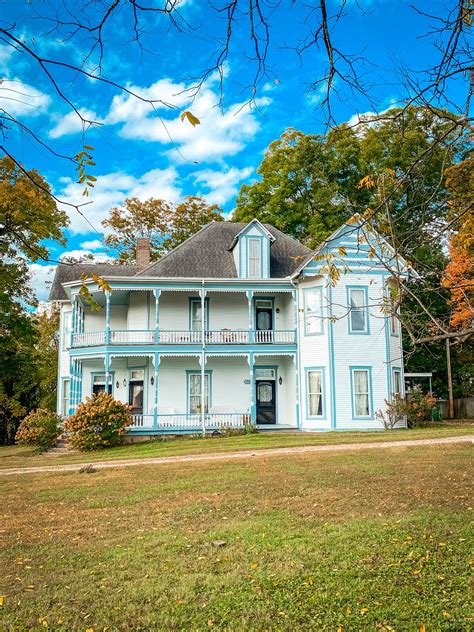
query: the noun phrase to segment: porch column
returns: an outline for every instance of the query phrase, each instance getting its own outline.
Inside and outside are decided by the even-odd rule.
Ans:
[[[205,366],[206,362],[205,349],[205,302],[206,292],[204,288],[204,280],[203,285],[201,292],[201,323],[202,349],[200,361],[201,365],[201,418],[202,432],[205,436]]]
[[[110,344],[110,291],[106,290],[105,294],[106,302],[106,310],[105,337],[105,344],[108,345]]]
[[[69,384],[69,404],[68,415],[71,416],[74,412],[74,360],[70,359]]]
[[[248,342],[251,343],[253,342],[253,319],[252,315],[253,295],[253,291],[248,291],[246,292],[248,303]]]
[[[298,316],[298,301],[297,290],[295,289],[292,293],[293,304],[294,310],[294,343],[298,342],[297,341]]]
[[[256,424],[256,411],[255,390],[254,367],[254,357],[253,353],[249,353],[249,366],[250,388],[250,419],[252,424]]]
[[[152,291],[155,297],[155,314],[154,329],[155,331],[154,336],[154,340],[155,344],[159,344],[159,301],[161,293],[161,289],[156,288]]]
[[[75,333],[77,333],[76,325],[77,321],[77,306],[76,295],[74,295],[72,300],[72,304],[71,331],[70,336],[69,347],[72,348],[73,346]]]
[[[299,391],[300,393],[299,384],[299,379],[300,379],[298,366],[298,361],[297,354],[294,354],[292,357],[295,367],[295,388],[296,398],[295,402],[296,404],[295,409],[296,407],[296,424],[299,429],[300,426],[300,404]]]
[[[110,357],[109,353],[106,353],[104,358],[105,372],[105,392],[108,393],[109,391],[108,387],[109,383],[110,367]]]
[[[157,352],[154,355],[154,414],[153,425],[154,431],[158,431],[158,370],[160,362],[160,356]]]

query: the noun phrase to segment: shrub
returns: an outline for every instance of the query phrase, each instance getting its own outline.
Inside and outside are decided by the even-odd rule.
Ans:
[[[431,393],[424,394],[418,386],[412,391],[408,393],[405,398],[397,394],[393,396],[391,401],[385,400],[386,408],[386,412],[378,411],[375,416],[381,420],[386,429],[392,429],[400,418],[406,417],[407,421],[409,427],[424,427],[428,425],[432,417],[432,412],[436,404],[436,400]]]
[[[46,409],[37,409],[26,416],[19,425],[15,438],[18,444],[35,446],[38,451],[43,451],[48,449],[55,445],[58,437],[61,433],[60,424],[62,419],[55,413]]]
[[[132,425],[132,418],[129,405],[117,401],[107,393],[103,392],[98,394],[78,405],[76,413],[67,419],[65,424],[66,430],[70,433],[70,442],[74,448],[82,451],[93,450],[118,445],[122,443],[127,426]]]

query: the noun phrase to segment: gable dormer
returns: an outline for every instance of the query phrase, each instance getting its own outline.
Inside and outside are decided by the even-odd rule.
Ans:
[[[272,243],[275,239],[271,233],[255,218],[241,230],[236,236],[233,243],[232,248],[235,264],[239,278],[260,279],[270,278],[270,248]]]

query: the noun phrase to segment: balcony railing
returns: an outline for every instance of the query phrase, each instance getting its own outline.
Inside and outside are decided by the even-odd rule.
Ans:
[[[193,414],[184,414],[175,413],[171,414],[157,414],[157,430],[166,431],[183,430],[194,431],[198,432],[202,430],[202,418],[199,413]],[[206,413],[204,421],[206,430],[217,430],[229,428],[241,428],[250,423],[250,415],[247,413],[232,413]],[[149,415],[133,414],[133,425],[128,428],[131,430],[154,430],[154,415]]]
[[[110,345],[151,345],[155,344],[166,345],[191,344],[202,344],[202,332],[189,330],[159,330],[158,335],[152,330],[110,330]],[[205,330],[205,345],[222,345],[263,344],[296,344],[296,334],[294,330],[240,330],[223,329],[219,330]],[[106,344],[106,335],[105,331],[78,333],[73,335],[72,344],[73,348],[100,346]]]

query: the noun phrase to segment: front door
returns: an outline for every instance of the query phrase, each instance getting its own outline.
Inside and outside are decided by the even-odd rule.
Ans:
[[[256,383],[256,418],[257,424],[276,424],[276,413],[275,380],[258,380]]]

